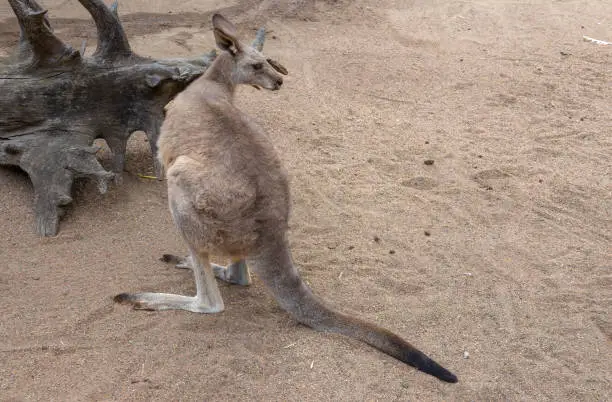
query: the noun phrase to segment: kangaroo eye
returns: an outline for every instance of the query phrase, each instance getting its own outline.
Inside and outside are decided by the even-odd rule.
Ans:
[[[252,66],[254,70],[261,70],[263,67],[263,63],[256,63],[252,65]]]

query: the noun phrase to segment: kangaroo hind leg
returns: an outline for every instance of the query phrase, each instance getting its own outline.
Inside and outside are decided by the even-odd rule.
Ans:
[[[247,286],[251,284],[251,280],[250,271],[244,258],[232,258],[231,263],[226,267],[214,264],[211,264],[215,275],[218,278],[229,283],[238,285]]]
[[[176,269],[193,269],[194,265],[190,254],[184,257],[180,257],[176,255],[172,254],[164,254],[160,259],[160,261],[171,264],[174,264]],[[210,264],[213,265],[215,264]]]
[[[211,264],[209,263],[207,255],[199,255],[191,250],[190,259],[193,263],[193,271],[196,283],[196,296],[188,296],[164,293],[150,293],[152,292],[130,294],[124,293],[115,296],[114,300],[119,303],[124,304],[131,304],[135,309],[154,310],[165,310],[178,309],[201,313],[216,313],[224,310],[224,304],[216,282]]]
[[[233,258],[231,262],[228,266],[223,266],[212,263],[211,264],[215,277],[229,283],[243,286],[247,286],[251,284],[251,280],[250,271],[244,258]],[[191,256],[181,257],[170,254],[165,254],[159,259],[162,261],[168,263],[175,264],[175,268],[182,269],[193,269],[194,265]]]

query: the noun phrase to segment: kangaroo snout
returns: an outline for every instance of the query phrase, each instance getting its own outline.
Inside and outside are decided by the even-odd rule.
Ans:
[[[275,84],[276,84],[276,88],[274,89],[280,89],[281,85],[282,87],[283,81],[282,77],[278,77],[280,78],[277,78]]]

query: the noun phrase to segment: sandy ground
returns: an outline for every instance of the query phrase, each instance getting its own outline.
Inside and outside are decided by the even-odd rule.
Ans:
[[[612,47],[583,42],[582,35],[612,41],[610,1],[424,1],[190,1],[125,1],[119,8],[133,47],[142,54],[160,57],[196,55],[214,46],[209,22],[212,10],[222,10],[248,37],[263,23],[271,30],[265,51],[291,70],[281,91],[274,93],[243,88],[237,102],[268,130],[291,175],[294,208],[290,232],[294,257],[312,288],[332,304],[394,330],[455,372],[461,380],[457,385],[444,384],[358,342],[298,326],[267,293],[256,277],[251,288],[221,285],[227,311],[217,315],[135,311],[112,304],[111,296],[123,291],[154,290],[189,294],[195,290],[191,274],[157,261],[161,254],[186,252],[167,211],[164,183],[138,178],[152,171],[151,156],[143,135],[132,136],[123,184],[100,196],[89,183],[76,186],[75,206],[63,221],[58,237],[42,239],[33,234],[32,189],[26,175],[14,170],[0,169],[0,400],[315,400],[611,400],[612,361],[611,274]],[[92,22],[76,1],[46,0],[56,32],[77,47],[86,35],[94,47]],[[0,55],[7,54],[17,39],[17,27],[6,3],[0,4]]]

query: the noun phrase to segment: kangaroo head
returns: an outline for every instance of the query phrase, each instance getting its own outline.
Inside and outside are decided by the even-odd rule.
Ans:
[[[219,14],[215,14],[212,19],[215,39],[218,47],[223,50],[228,52],[232,55],[234,63],[231,75],[231,80],[234,85],[243,84],[251,85],[257,88],[261,87],[270,90],[279,90],[283,82],[282,76],[278,72],[285,74],[288,73],[283,66],[271,59],[268,59],[262,54],[260,49],[241,43],[237,38],[235,26]]]

